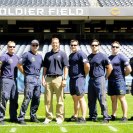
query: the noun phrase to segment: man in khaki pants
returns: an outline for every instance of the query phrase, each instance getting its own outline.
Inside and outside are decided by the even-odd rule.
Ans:
[[[53,37],[51,42],[52,48],[52,49],[50,52],[46,53],[44,60],[44,71],[42,79],[42,83],[45,88],[45,104],[46,114],[46,118],[44,122],[44,124],[47,124],[52,121],[53,117],[53,95],[55,91],[57,103],[56,106],[56,122],[57,124],[61,124],[64,120],[64,101],[63,96],[64,88],[66,85],[66,80],[68,73],[68,61],[67,57],[65,53],[59,49],[60,45],[59,40],[57,37]]]

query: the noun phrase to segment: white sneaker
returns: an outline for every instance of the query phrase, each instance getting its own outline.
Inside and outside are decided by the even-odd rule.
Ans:
[[[62,124],[63,122],[63,120],[58,118],[57,120],[56,118],[56,123],[58,124]]]
[[[51,120],[47,118],[46,118],[44,122],[43,123],[43,124],[47,124],[51,122],[53,120]]]

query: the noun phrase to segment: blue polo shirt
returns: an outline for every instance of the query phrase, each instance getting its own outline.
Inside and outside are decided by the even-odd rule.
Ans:
[[[65,66],[69,66],[68,60],[66,54],[66,53],[60,50],[57,52],[53,52],[52,50],[49,52],[47,52],[44,58],[44,62],[43,66],[46,68],[47,68],[46,74],[49,75],[63,75],[63,69]]]
[[[70,66],[69,67],[69,74],[70,78],[84,77],[85,76],[84,67],[84,63],[88,63],[88,60],[86,55],[84,54],[86,53],[84,53],[80,50],[74,53],[71,53],[69,56],[69,62]]]
[[[110,80],[121,79],[125,79],[124,68],[129,65],[129,61],[128,60],[123,54],[119,53],[120,54],[114,55],[109,56],[109,58],[113,67],[113,69],[108,79]]]
[[[90,69],[89,76],[93,78],[102,77],[100,76],[105,76],[105,67],[110,64],[110,61],[107,56],[100,52],[99,52],[96,54],[91,53],[88,57],[88,58],[90,65]]]
[[[15,54],[11,55],[8,53],[3,54],[0,58],[0,63],[2,63],[1,72],[1,76],[2,78],[6,78],[13,79],[14,77],[14,70],[18,63],[19,59],[17,55]]]
[[[26,76],[29,75],[40,76],[40,71],[42,66],[43,60],[41,55],[39,54],[35,54],[31,51],[27,51],[29,52],[24,53],[21,58],[20,57],[19,63],[23,65],[24,71]]]

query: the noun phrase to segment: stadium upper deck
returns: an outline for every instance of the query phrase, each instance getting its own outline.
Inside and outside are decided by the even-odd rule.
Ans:
[[[69,7],[73,6],[80,7],[90,6],[89,0],[1,0],[0,2],[0,6],[20,7],[24,6],[23,7],[29,6],[27,7],[38,7],[36,6],[42,7],[47,6],[52,7],[56,7],[54,6],[59,7]]]
[[[3,7],[7,6],[12,7],[46,7],[44,6],[53,7],[80,7],[97,6],[104,7],[109,6],[107,7],[116,6],[120,6],[124,7],[129,6],[133,6],[133,0],[1,0],[0,2],[0,6]]]
[[[127,7],[132,7],[133,5],[133,0],[97,0],[99,4],[99,6],[104,7],[109,7],[114,6],[123,7],[124,6],[125,7],[129,6]]]

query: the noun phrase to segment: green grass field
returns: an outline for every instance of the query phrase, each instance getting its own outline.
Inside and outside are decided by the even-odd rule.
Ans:
[[[0,133],[65,133],[109,133],[115,132],[122,133],[133,133],[133,121],[129,121],[125,123],[120,123],[119,121],[122,116],[122,110],[121,112],[120,102],[119,104],[119,108],[117,114],[117,120],[113,122],[111,121],[110,123],[106,124],[102,124],[101,122],[102,118],[100,109],[98,103],[98,110],[99,114],[98,118],[99,122],[90,122],[88,121],[84,124],[78,124],[74,122],[68,122],[66,121],[62,123],[64,124],[59,125],[54,121],[47,125],[45,125],[42,123],[44,121],[45,117],[44,99],[44,95],[42,93],[41,100],[41,101],[39,109],[37,113],[38,119],[42,122],[40,123],[38,124],[29,122],[29,107],[26,114],[26,121],[27,125],[21,125],[9,122],[9,110],[8,105],[10,104],[7,104],[6,114],[5,121],[5,125],[0,125]],[[69,94],[65,94],[65,117],[66,119],[70,117],[73,113],[73,102],[71,97]],[[126,96],[128,104],[128,118],[130,118],[133,114],[133,97],[129,94],[126,95]],[[18,115],[19,113],[20,107],[23,99],[23,95],[19,95],[19,104]],[[108,109],[110,115],[111,113],[111,104],[109,96],[108,98]],[[54,115],[55,113],[55,106],[56,100],[55,95],[53,100],[54,102]],[[87,111],[87,117],[85,118],[88,118],[88,113]],[[85,96],[87,100],[87,96],[85,94]]]

